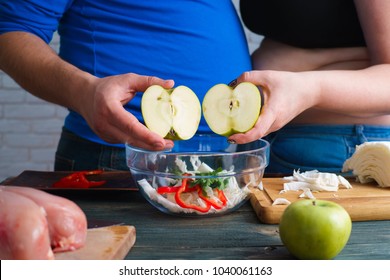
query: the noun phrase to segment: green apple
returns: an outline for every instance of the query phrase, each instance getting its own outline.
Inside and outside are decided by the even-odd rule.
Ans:
[[[208,125],[213,132],[225,136],[229,136],[236,133],[243,133],[249,131],[255,124],[259,116],[261,109],[261,95],[258,87],[251,83],[247,82],[244,82],[239,84],[234,88],[224,84],[218,84],[209,89],[204,98],[202,104],[203,115]]]
[[[152,131],[160,135],[164,138],[174,140],[186,140],[191,138],[196,132],[200,123],[201,113],[201,107],[199,99],[191,89],[185,86],[179,86],[173,89],[166,89],[158,85],[151,85],[144,93],[142,97],[141,104],[142,115],[146,126]]]
[[[300,259],[332,259],[340,253],[348,241],[351,233],[352,225],[351,219],[347,211],[340,205],[334,202],[323,200],[317,200],[305,199],[293,202],[286,208],[282,215],[279,225],[279,232],[282,241],[290,253]]]

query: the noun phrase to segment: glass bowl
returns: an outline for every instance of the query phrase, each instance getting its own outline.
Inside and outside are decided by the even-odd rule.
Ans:
[[[249,186],[260,187],[265,169],[269,161],[269,142],[260,139],[247,144],[231,144],[227,142],[227,138],[214,134],[199,134],[187,141],[176,141],[173,149],[161,151],[150,151],[126,145],[126,152],[127,164],[134,179],[140,191],[147,201],[162,212],[182,216],[203,216],[223,214],[229,213],[237,209],[247,201],[250,193]]]

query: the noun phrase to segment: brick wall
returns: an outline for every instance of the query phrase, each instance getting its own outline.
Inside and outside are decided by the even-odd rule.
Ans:
[[[53,170],[54,154],[63,122],[65,116],[67,112],[65,108],[40,100],[22,89],[8,76],[4,72],[0,71],[0,181],[10,176],[16,176],[24,170],[42,170],[44,171]],[[54,36],[52,44],[53,49],[58,50],[58,37]]]
[[[54,155],[64,118],[67,112],[65,108],[43,101],[33,96],[22,89],[8,76],[4,72],[0,71],[0,182],[10,176],[15,176],[19,174],[24,170],[35,170],[48,171],[53,170]],[[246,31],[250,51],[253,51],[262,38]],[[51,46],[58,51],[58,37],[54,36]],[[238,6],[238,0],[233,0],[234,4]]]

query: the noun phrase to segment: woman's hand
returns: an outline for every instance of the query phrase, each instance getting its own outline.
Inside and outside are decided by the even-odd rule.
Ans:
[[[310,78],[305,79],[309,74],[291,72],[281,71],[270,71],[252,71],[243,73],[237,80],[237,84],[244,82],[249,82],[262,87],[264,96],[264,104],[261,110],[261,113],[254,127],[249,132],[235,134],[229,137],[229,140],[240,144],[250,142],[263,137],[279,129],[288,123],[303,111],[316,105],[317,97],[314,93],[319,91],[315,91]]]

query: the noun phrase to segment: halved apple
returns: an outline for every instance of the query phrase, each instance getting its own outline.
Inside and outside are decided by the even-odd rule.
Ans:
[[[202,103],[202,108],[204,117],[208,125],[213,132],[225,136],[229,136],[236,133],[243,133],[249,131],[255,124],[260,114],[261,108],[261,95],[259,89],[253,84],[248,82],[244,82],[237,85],[234,89],[225,84],[218,84],[212,87],[206,94]]]
[[[144,93],[141,102],[141,109],[145,124],[149,129],[167,139],[176,140],[186,140],[191,138],[196,132],[200,123],[201,113],[201,107],[199,99],[191,89],[185,86],[179,86],[173,89],[166,89],[158,85],[151,85]]]

